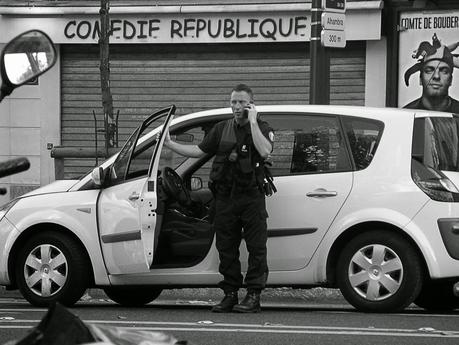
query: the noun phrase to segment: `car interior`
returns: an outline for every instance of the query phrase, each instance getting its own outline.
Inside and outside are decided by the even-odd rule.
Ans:
[[[153,264],[153,266],[191,266],[197,263],[205,257],[210,248],[214,235],[210,221],[210,216],[212,200],[212,194],[208,188],[203,188],[198,192],[189,191],[181,177],[172,168],[166,167],[161,171],[158,194],[158,221],[161,221],[159,234]]]
[[[208,173],[214,156],[209,155],[199,158],[180,158],[170,150],[163,148],[160,160],[160,168],[158,182],[158,198],[157,219],[160,223],[157,227],[159,231],[152,267],[181,267],[192,266],[200,262],[207,254],[213,241],[214,235],[211,224],[213,195],[207,185]],[[211,123],[207,123],[200,127],[171,129],[171,134],[176,141],[181,141],[187,144],[198,144],[216,122]]]

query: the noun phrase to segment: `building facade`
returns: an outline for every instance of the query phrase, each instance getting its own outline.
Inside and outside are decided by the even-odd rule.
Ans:
[[[110,18],[113,34],[110,39],[110,79],[114,110],[118,117],[119,139],[120,145],[144,117],[165,106],[175,104],[179,115],[199,110],[228,106],[229,92],[234,85],[241,82],[249,84],[254,90],[256,104],[309,104],[310,77],[311,1],[237,0],[155,1],[112,1],[110,5]],[[56,45],[59,56],[57,64],[39,79],[37,85],[26,85],[16,90],[0,104],[0,139],[0,160],[26,155],[32,163],[28,171],[1,179],[0,186],[8,188],[9,194],[0,197],[0,203],[56,179],[54,159],[49,155],[54,146],[94,148],[97,140],[99,147],[103,145],[103,134],[94,128],[104,128],[100,81],[98,35],[100,31],[99,18],[100,1],[0,1],[0,46],[27,29],[40,29],[47,33]],[[420,2],[404,1],[385,3],[381,0],[347,0],[345,26],[346,48],[327,48],[330,57],[329,70],[330,97],[330,104],[385,106],[392,94],[391,80],[387,73],[395,67],[391,63],[394,41],[391,18],[399,15],[404,7],[420,6]],[[80,159],[68,158],[64,160],[63,178],[74,178],[88,171],[95,163],[95,159]]]

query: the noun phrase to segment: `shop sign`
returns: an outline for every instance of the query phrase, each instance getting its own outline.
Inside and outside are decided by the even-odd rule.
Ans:
[[[117,44],[194,43],[249,43],[308,42],[311,38],[311,12],[298,11],[292,12],[208,13],[204,14],[180,13],[176,14],[170,13],[114,14],[110,16],[113,34],[110,38],[110,43]],[[45,31],[56,44],[97,44],[100,31],[99,14],[75,15],[69,13],[64,15],[54,15],[35,17],[4,15],[0,16],[0,43],[5,43],[20,33],[30,29],[39,29]],[[346,14],[345,32],[346,40],[377,40],[381,38],[381,11],[364,12],[358,11],[352,11]],[[332,25],[340,25],[341,21],[339,16],[327,21]]]
[[[398,107],[427,108],[434,110],[459,111],[458,108],[442,108],[446,106],[456,106],[455,100],[459,100],[459,77],[452,75],[459,74],[459,10],[446,10],[448,11],[411,12],[401,13],[398,26],[399,34],[399,47],[398,62],[399,66],[398,87]]]
[[[151,18],[123,18],[111,17],[112,36],[110,38],[110,43],[200,43],[223,42],[264,42],[305,41],[310,39],[310,18],[304,15],[290,16],[278,16],[272,15],[260,17],[241,15],[237,17],[221,17],[217,16],[205,17],[195,16],[197,17],[188,16],[181,18],[163,18],[159,17]],[[97,41],[100,33],[100,24],[98,18],[76,18],[67,20],[63,23],[62,30],[66,40],[82,42]]]

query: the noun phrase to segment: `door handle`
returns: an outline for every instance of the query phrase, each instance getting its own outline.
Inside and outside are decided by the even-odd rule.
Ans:
[[[139,199],[140,195],[134,192],[127,198],[131,201],[135,201]]]
[[[326,191],[328,190],[321,188],[319,188],[315,190],[306,194],[306,196],[310,197],[323,198],[330,197],[334,197],[338,195],[339,194],[335,191]]]

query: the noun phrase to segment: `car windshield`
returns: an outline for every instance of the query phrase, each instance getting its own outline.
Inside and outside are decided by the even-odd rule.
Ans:
[[[419,118],[415,120],[413,140],[413,158],[424,164],[437,170],[459,172],[459,115],[454,115],[450,117],[435,117]]]

